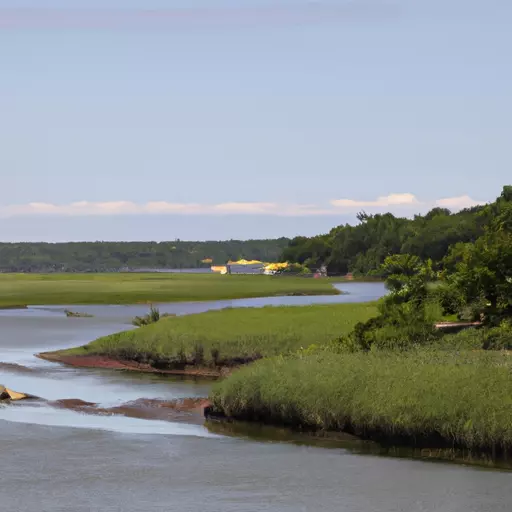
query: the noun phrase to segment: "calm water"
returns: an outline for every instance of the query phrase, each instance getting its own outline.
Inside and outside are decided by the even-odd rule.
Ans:
[[[178,510],[183,511],[258,511],[443,512],[473,512],[506,511],[511,510],[508,487],[512,479],[511,474],[452,465],[356,454],[344,448],[324,448],[281,442],[264,442],[210,432],[204,426],[115,416],[93,416],[39,404],[0,406],[0,431],[2,436],[0,510],[23,512],[84,511],[135,512]],[[22,311],[1,311],[0,319],[0,384],[49,399],[76,398],[111,406],[139,398],[175,398],[207,395],[210,383],[113,372],[74,369],[39,360],[32,355],[37,352],[81,344],[104,334],[130,328],[128,321],[133,315],[145,312],[145,307],[97,307],[77,308],[95,314],[94,318],[65,318],[61,308],[32,308]],[[375,299],[384,292],[382,285],[375,283],[349,283],[341,286],[351,294],[337,297],[295,297],[165,305],[165,311],[183,314],[230,306],[246,307],[282,303],[338,302]]]

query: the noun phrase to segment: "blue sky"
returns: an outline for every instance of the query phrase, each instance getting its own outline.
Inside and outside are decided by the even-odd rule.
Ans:
[[[350,1],[256,0],[101,0],[0,0],[0,240],[193,239],[269,237],[322,232],[341,222],[352,221],[357,210],[386,211],[407,215],[441,204],[454,209],[494,199],[512,176],[512,69],[510,65],[512,6],[508,0],[354,0]]]

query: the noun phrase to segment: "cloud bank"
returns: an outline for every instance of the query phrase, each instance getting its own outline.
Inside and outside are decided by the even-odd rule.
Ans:
[[[164,201],[152,201],[145,203],[137,203],[130,201],[118,201],[96,202],[83,201],[66,204],[58,204],[39,202],[17,205],[0,206],[0,216],[4,218],[24,216],[86,216],[153,215],[179,214],[184,215],[268,215],[297,217],[321,215],[333,215],[345,213],[356,213],[362,210],[372,213],[389,211],[399,215],[408,215],[425,212],[437,206],[455,211],[485,203],[473,199],[466,195],[423,202],[411,193],[395,193],[372,200],[338,199],[332,200],[325,205],[319,204],[304,204],[265,202],[231,202],[215,204],[185,203],[176,203]]]

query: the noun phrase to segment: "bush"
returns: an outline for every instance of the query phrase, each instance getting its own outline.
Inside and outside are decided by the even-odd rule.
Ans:
[[[139,327],[146,326],[158,322],[160,319],[176,315],[165,314],[161,315],[159,309],[152,306],[151,305],[149,313],[143,316],[144,317],[136,316],[132,321],[132,325]]]
[[[435,321],[441,317],[440,307],[434,302],[427,302],[417,305],[411,302],[398,304],[385,301],[379,305],[380,315],[367,321],[356,324],[352,333],[338,338],[338,350],[344,352],[367,351],[371,349],[398,349],[403,350],[415,346],[429,344],[439,339],[443,334],[435,328]]]
[[[304,275],[311,274],[311,270],[306,266],[298,263],[293,263],[281,271],[281,273],[286,274]]]
[[[485,333],[483,348],[486,350],[508,350],[512,349],[512,324],[508,321],[504,321],[497,327],[493,327],[486,330]]]
[[[431,298],[439,304],[442,309],[444,315],[448,316],[451,315],[458,315],[460,314],[464,304],[464,300],[462,295],[456,288],[445,283],[441,283],[434,287],[430,294]]]
[[[438,345],[441,348],[452,350],[512,350],[512,326],[510,322],[504,321],[499,326],[495,327],[468,328],[463,330],[456,334],[446,335],[441,339]]]

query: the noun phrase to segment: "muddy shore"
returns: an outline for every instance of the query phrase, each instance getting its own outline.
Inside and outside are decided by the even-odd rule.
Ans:
[[[131,360],[115,359],[107,356],[95,355],[64,355],[54,352],[37,353],[36,356],[47,361],[60,363],[74,367],[134,371],[140,372],[161,374],[208,378],[217,378],[226,376],[234,369],[230,367],[215,367],[217,368],[206,367],[186,366],[180,369],[174,369],[156,368],[149,364],[141,363]]]
[[[189,398],[177,400],[167,401],[156,399],[149,399],[141,398],[121,405],[107,408],[97,406],[97,404],[77,399],[64,399],[47,402],[47,404],[53,407],[71,410],[87,414],[100,415],[119,415],[133,418],[144,419],[169,421],[173,422],[177,421],[196,424],[204,424],[204,409],[210,405],[209,401],[204,398]]]

